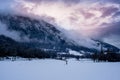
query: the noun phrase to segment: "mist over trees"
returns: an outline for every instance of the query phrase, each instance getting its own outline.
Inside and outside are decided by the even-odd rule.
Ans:
[[[34,48],[30,47],[30,45],[23,43],[19,43],[9,38],[2,35],[0,37],[0,57],[8,57],[6,56],[16,57],[17,56],[25,58],[47,58],[56,57],[56,54],[52,53],[50,54],[41,50],[41,49]]]

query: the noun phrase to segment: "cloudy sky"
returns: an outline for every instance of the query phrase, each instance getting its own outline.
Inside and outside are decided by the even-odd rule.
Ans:
[[[69,31],[72,31],[76,32],[77,35],[81,35],[87,37],[103,40],[104,41],[112,44],[118,47],[120,47],[120,0],[0,0],[0,12],[4,12],[17,13],[31,16],[33,17],[42,18],[50,22],[51,23],[56,24],[56,25]]]

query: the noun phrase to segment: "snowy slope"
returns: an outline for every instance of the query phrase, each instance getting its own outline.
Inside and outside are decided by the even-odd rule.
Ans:
[[[28,42],[34,46],[34,47],[39,48],[50,50],[61,51],[66,51],[67,47],[68,48],[79,51],[79,50],[90,51],[94,51],[94,49],[90,49],[86,47],[76,44],[76,42],[71,39],[67,38],[63,32],[62,32],[54,26],[42,20],[38,20],[26,17],[15,15],[6,15],[0,14],[0,22],[6,26],[3,27],[6,27],[6,32],[9,32],[7,35],[6,33],[5,36],[8,35],[8,38],[9,37],[14,39],[15,41],[16,39],[15,37],[13,37],[9,36],[9,34],[14,32],[16,35],[14,36],[17,36],[17,42],[18,41],[27,42],[28,44]]]
[[[49,23],[42,20],[37,20],[32,18],[16,15],[9,15],[11,14],[6,15],[0,14],[0,22],[5,25],[3,26],[7,28],[6,29],[2,29],[1,31],[2,32],[2,30],[6,30],[4,31],[9,33],[5,34],[2,35],[4,35],[15,40],[16,41],[24,42],[30,45],[34,48],[39,48],[45,50],[55,51],[60,52],[67,52],[69,48],[70,49],[80,52],[82,51],[87,52],[95,52],[97,48],[97,46],[96,46],[97,43],[95,42],[97,41],[91,41],[95,43],[95,45],[94,45],[91,45],[91,47],[84,46],[84,43],[86,46],[86,42],[81,42],[82,41],[86,41],[81,39],[80,40],[75,40],[71,38],[70,39],[68,35],[67,37],[62,31],[58,29],[54,26],[50,24]],[[113,46],[112,47],[116,50],[117,50],[119,49]],[[82,43],[82,45],[78,43],[77,45],[77,42],[80,42]],[[107,44],[107,46],[112,46],[108,44]],[[88,44],[87,42],[88,46],[90,46],[89,43]],[[10,34],[12,33],[12,35],[8,35]],[[70,36],[72,37],[73,37],[75,36]],[[92,47],[93,46],[94,46],[94,48]],[[0,28],[1,29],[1,25]],[[2,34],[1,32],[0,35],[1,34]]]

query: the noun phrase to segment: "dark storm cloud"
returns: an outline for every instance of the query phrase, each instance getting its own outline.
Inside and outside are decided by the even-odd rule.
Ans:
[[[114,3],[120,3],[120,0],[106,0]]]
[[[112,39],[113,36],[118,36],[115,38],[120,40],[120,21],[118,22],[117,22],[109,24],[105,23],[107,24],[103,24],[105,27],[97,29],[98,30],[93,30],[96,31],[94,35],[94,38],[101,39],[101,40],[105,38],[109,38],[108,37]],[[96,36],[96,34],[97,34],[97,35]]]
[[[109,26],[99,30],[99,32],[101,32],[99,35],[98,37],[97,35],[98,39],[102,39],[102,40],[115,46],[119,48],[120,48],[120,21],[115,23],[113,23],[106,26]]]
[[[25,0],[25,1],[38,2],[56,2],[61,1],[67,3],[65,4],[69,3],[73,3],[86,2],[107,2],[116,3],[120,3],[120,0]]]
[[[69,2],[67,3],[71,2],[69,3],[73,2],[71,3],[77,3],[83,0],[25,0],[25,1],[38,2],[60,2],[58,1],[65,2]]]
[[[120,16],[120,11],[116,12],[113,16],[113,18],[118,17]]]
[[[75,2],[75,4],[83,2],[93,2],[91,3],[100,2],[104,2],[102,3],[106,2],[110,2],[120,4],[120,0],[20,0],[21,1],[26,1],[36,3],[40,4],[38,3],[43,2],[64,2],[66,4],[71,4],[69,3],[74,4]],[[19,0],[0,0],[0,11],[2,9],[6,9],[11,7],[12,4],[12,7],[15,3],[19,1]]]
[[[119,8],[112,6],[110,7],[103,7],[100,9],[103,13],[104,14],[100,17],[105,17],[113,14],[118,12],[119,10]]]

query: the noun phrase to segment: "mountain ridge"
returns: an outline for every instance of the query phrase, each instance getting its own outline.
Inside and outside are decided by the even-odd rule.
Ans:
[[[69,48],[70,49],[71,49],[79,52],[83,50],[83,51],[88,52],[93,52],[97,51],[96,49],[88,48],[87,48],[83,46],[81,46],[75,43],[74,42],[73,40],[69,40],[66,36],[63,35],[61,31],[56,28],[56,27],[51,24],[49,24],[49,23],[42,20],[32,19],[32,18],[16,15],[6,15],[0,14],[0,22],[3,22],[1,23],[6,24],[8,30],[11,31],[16,31],[20,33],[20,35],[18,35],[22,38],[20,39],[24,39],[24,37],[26,37],[30,40],[26,43],[25,41],[25,44],[29,44],[30,45],[34,47],[32,48],[44,49],[42,50],[46,49],[61,52],[67,52]],[[115,49],[117,50],[116,46]]]

